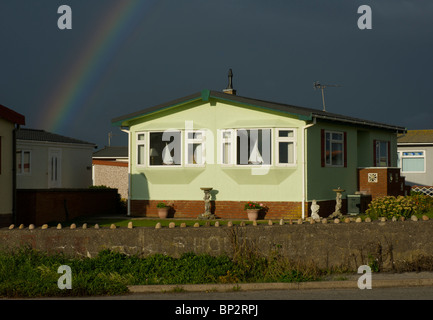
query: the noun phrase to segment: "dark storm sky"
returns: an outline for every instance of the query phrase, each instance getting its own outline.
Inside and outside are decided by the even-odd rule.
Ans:
[[[93,62],[97,67],[87,66],[91,78],[84,84],[76,83],[77,94],[81,94],[81,98],[71,105],[69,114],[56,133],[96,143],[100,148],[108,144],[108,133],[113,131],[112,145],[126,145],[126,135],[110,124],[113,118],[206,89],[221,90],[227,86],[227,70],[232,67],[234,74],[234,85],[238,95],[320,109],[322,105],[321,94],[313,89],[313,81],[343,86],[325,89],[327,111],[406,127],[410,129],[433,129],[433,0],[405,0],[360,1],[342,0],[317,1],[311,0],[258,1],[254,0],[162,0],[156,1],[84,0],[1,0],[0,7],[0,103],[26,116],[26,127],[52,131],[43,120],[47,113],[64,108],[60,103],[49,108],[49,102],[68,80],[72,67],[78,64],[83,52],[119,4],[130,5],[141,2],[136,12],[119,24],[120,35],[100,51]],[[57,26],[59,5],[69,5],[72,10],[72,30],[60,30]],[[357,12],[360,5],[369,5],[372,10],[372,30],[359,30],[357,23],[360,16]]]

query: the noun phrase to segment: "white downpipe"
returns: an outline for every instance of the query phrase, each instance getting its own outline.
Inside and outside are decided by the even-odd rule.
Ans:
[[[127,212],[127,216],[130,216],[130,207],[131,189],[131,161],[130,157],[131,153],[131,135],[129,130],[120,128],[120,130],[128,134],[128,193],[127,208],[128,206]]]
[[[302,130],[302,219],[305,219],[305,212],[306,192],[306,170],[305,165],[306,167],[305,152],[306,154],[305,145],[305,139],[306,135],[305,134],[306,130],[316,124],[316,119],[314,116],[313,121],[313,123],[308,125],[304,126]]]

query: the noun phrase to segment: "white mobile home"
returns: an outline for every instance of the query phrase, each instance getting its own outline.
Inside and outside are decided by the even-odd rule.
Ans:
[[[23,129],[17,130],[16,166],[17,172],[17,189],[39,189],[62,188],[86,188],[92,185],[92,155],[95,145],[91,143],[40,130]]]

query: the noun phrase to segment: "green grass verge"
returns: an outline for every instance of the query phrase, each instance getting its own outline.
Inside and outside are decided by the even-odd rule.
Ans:
[[[0,252],[0,297],[24,297],[113,295],[124,294],[128,292],[128,285],[179,284],[227,283],[254,282],[271,282],[282,281],[291,282],[319,280],[321,272],[315,268],[295,265],[281,257],[266,258],[249,254],[232,259],[227,256],[211,256],[206,254],[198,255],[191,253],[184,254],[179,259],[160,254],[156,254],[146,257],[131,256],[107,250],[101,251],[95,258],[68,258],[61,254],[48,254],[29,249],[22,249],[14,252]],[[62,274],[57,272],[60,265],[68,265],[72,271],[72,289],[59,289],[57,283]]]
[[[144,218],[146,219],[138,218],[99,218],[89,216],[91,217],[82,217],[65,222],[61,222],[62,226],[67,227],[74,223],[78,226],[80,226],[86,222],[89,227],[93,227],[97,223],[101,227],[109,227],[112,223],[118,227],[127,227],[129,222],[132,222],[134,227],[155,227],[157,223],[160,223],[162,227],[168,227],[171,222],[174,222],[176,227],[180,227],[183,222],[188,227],[192,227],[195,223],[199,223],[200,226],[204,226],[210,222],[210,226],[214,226],[216,221],[222,226],[226,226],[230,221],[235,225],[239,225],[242,221],[247,225],[252,225],[253,221],[244,220],[224,220],[220,219],[216,220],[206,220],[184,219],[160,219]],[[266,220],[258,220],[257,225],[268,225],[269,221],[268,219]],[[59,223],[55,222],[47,224],[51,227],[54,227]],[[278,224],[280,220],[273,220],[273,224]]]

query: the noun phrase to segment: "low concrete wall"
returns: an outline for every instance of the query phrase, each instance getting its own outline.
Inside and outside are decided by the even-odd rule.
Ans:
[[[42,229],[0,229],[0,249],[15,248],[27,245],[38,250],[49,252],[62,252],[68,255],[94,257],[103,249],[117,250],[127,254],[139,254],[144,256],[159,253],[177,257],[186,252],[205,253],[213,255],[232,254],[235,242],[238,245],[244,243],[265,254],[277,251],[281,254],[294,260],[308,263],[312,262],[323,268],[349,267],[354,270],[374,259],[385,269],[391,269],[393,265],[413,261],[421,257],[433,257],[433,247],[430,242],[433,229],[433,220],[428,221],[415,221],[344,223],[285,225],[232,227],[223,226],[174,228],[165,228],[157,229],[148,227],[86,229],[79,228],[58,230],[54,228]]]

